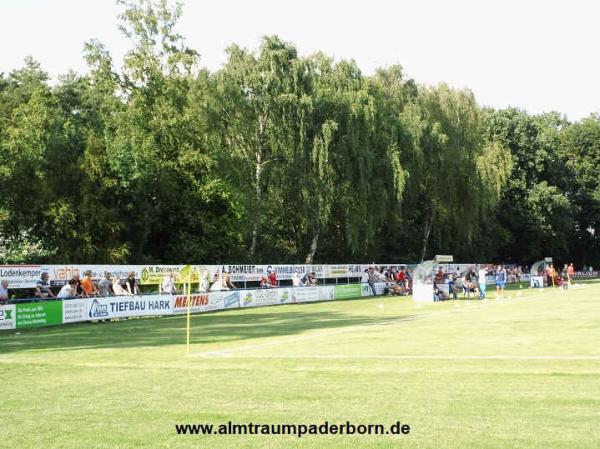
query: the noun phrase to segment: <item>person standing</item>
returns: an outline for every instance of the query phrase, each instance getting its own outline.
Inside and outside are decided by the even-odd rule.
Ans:
[[[127,278],[125,282],[126,289],[130,296],[131,295],[141,295],[138,285],[135,278],[135,272],[129,272]]]
[[[479,268],[478,274],[479,296],[482,300],[486,298],[486,280],[487,272],[485,268],[481,267]]]
[[[177,291],[175,283],[175,273],[171,273],[165,277],[162,283],[161,289],[162,293],[166,293],[174,295],[178,294],[177,293]]]
[[[106,271],[103,278],[98,282],[98,291],[100,296],[102,297],[106,297],[111,296],[111,290],[112,282],[110,278],[110,272]]]
[[[563,290],[567,290],[569,285],[569,283],[568,276],[569,278],[568,271],[568,265],[566,264],[564,264],[561,274],[562,280],[561,285],[563,289]]]
[[[8,288],[9,284],[8,280],[2,280],[0,284],[0,304],[8,301],[9,295]]]
[[[498,265],[498,267],[496,273],[496,287],[497,295],[501,297],[503,297],[506,283],[506,271],[503,266],[504,265]]]
[[[574,275],[574,266],[572,262],[571,262],[568,267],[568,281],[571,286]]]

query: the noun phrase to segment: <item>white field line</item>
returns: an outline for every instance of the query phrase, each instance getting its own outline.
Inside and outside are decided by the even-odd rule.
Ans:
[[[424,355],[337,355],[308,355],[304,356],[300,355],[241,355],[236,358],[251,359],[298,359],[339,360],[430,360],[555,360],[578,361],[600,361],[600,356],[571,356],[533,355],[514,356],[490,355]],[[220,357],[227,357],[231,355],[223,355]]]
[[[380,323],[366,324],[346,327],[326,332],[321,332],[270,341],[262,343],[244,345],[226,349],[211,351],[192,353],[189,355],[203,358],[220,357],[231,357],[238,353],[267,347],[283,345],[300,341],[308,340],[357,331],[366,329],[392,325],[410,321],[410,317],[404,317]],[[510,303],[516,300],[526,300],[539,298],[541,296],[545,296],[549,293],[561,293],[556,291],[542,291],[539,293],[526,296],[512,296],[509,298],[496,299],[494,304],[505,303]],[[457,313],[466,309],[460,308],[419,315],[419,318],[430,318],[448,314]],[[300,356],[254,356],[257,358],[318,358],[318,356],[308,356],[304,357]],[[389,356],[389,358],[418,358],[422,356]],[[325,356],[322,358],[352,358],[352,356]],[[478,301],[476,304],[486,305],[490,303],[486,300],[484,301]],[[446,356],[423,356],[423,358],[438,358]],[[364,355],[357,358],[367,358],[371,357],[376,358],[377,356]],[[447,356],[451,359],[460,359],[460,356]],[[492,359],[497,356],[482,356],[480,357]],[[553,356],[538,356],[542,359]],[[464,357],[468,359],[474,357],[468,356]],[[250,358],[250,356],[242,356],[245,358]],[[596,360],[593,355],[591,360]],[[388,356],[382,356],[379,358],[385,358]]]

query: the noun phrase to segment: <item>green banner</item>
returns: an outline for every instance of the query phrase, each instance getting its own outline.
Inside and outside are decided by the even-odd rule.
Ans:
[[[362,296],[361,289],[361,284],[349,284],[347,285],[336,285],[334,289],[334,297],[337,301],[337,299],[350,299],[359,298]]]
[[[52,325],[62,324],[63,308],[62,301],[47,301],[43,302],[18,304],[16,306],[16,329],[25,328],[40,327]]]

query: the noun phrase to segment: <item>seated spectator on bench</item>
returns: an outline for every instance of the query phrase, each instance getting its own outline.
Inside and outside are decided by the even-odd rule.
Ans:
[[[130,295],[141,295],[137,282],[135,278],[135,272],[128,272],[128,276],[125,282],[125,286]]]
[[[264,276],[261,277],[260,288],[271,288],[272,286],[269,281],[268,277]]]
[[[84,271],[84,277],[81,281],[81,286],[83,290],[83,295],[88,297],[93,296],[97,296],[99,295],[97,286],[95,284],[92,279],[92,274],[91,270]]]
[[[175,295],[177,294],[177,289],[175,283],[175,277],[176,277],[175,273],[171,273],[165,277],[162,283],[161,288],[161,292],[164,293]]]
[[[120,280],[119,276],[114,276],[112,285],[113,293],[117,296],[130,296],[131,294],[126,290],[125,290],[121,284],[121,280]]]
[[[8,287],[9,283],[8,280],[2,280],[0,284],[0,303],[4,303],[8,301],[9,297]]]
[[[77,282],[75,279],[71,279],[62,287],[57,296],[58,298],[63,299],[75,298],[77,295]]]
[[[48,281],[49,277],[48,273],[42,273],[41,279],[37,281],[36,289],[35,293],[35,297],[41,299],[56,298],[56,296],[51,292],[50,285]]]
[[[223,283],[224,289],[237,289],[236,285],[231,281],[231,276],[229,271],[225,271],[223,277]]]
[[[112,295],[111,287],[112,283],[110,279],[110,274],[109,272],[105,272],[103,277],[98,283],[98,289],[99,295],[103,297],[107,297]]]
[[[315,272],[311,272],[306,274],[305,275],[302,279],[302,285],[305,286],[313,286],[317,285],[316,273]]]

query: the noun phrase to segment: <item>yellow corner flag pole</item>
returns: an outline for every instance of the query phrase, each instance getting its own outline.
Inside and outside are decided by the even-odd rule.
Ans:
[[[187,330],[186,347],[187,355],[189,355],[190,351],[190,322],[191,310],[190,306],[191,300],[191,269],[189,274],[188,274],[187,297],[186,303],[187,307]]]

